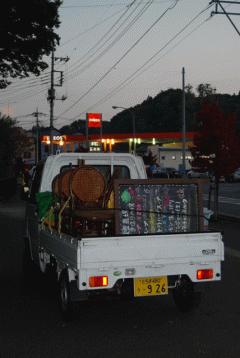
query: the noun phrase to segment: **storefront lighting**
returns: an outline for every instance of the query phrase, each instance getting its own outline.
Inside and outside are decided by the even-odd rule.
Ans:
[[[156,139],[154,138],[152,138],[152,144],[155,145],[156,143]]]

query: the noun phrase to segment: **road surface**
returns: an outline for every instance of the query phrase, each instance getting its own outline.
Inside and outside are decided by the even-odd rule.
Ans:
[[[196,311],[186,314],[179,313],[174,305],[170,295],[162,298],[140,299],[128,302],[120,301],[116,299],[95,301],[84,303],[79,308],[74,321],[67,324],[62,321],[57,307],[54,287],[47,284],[39,275],[28,289],[23,284],[23,276],[21,266],[21,257],[23,249],[23,209],[22,202],[0,204],[0,223],[1,227],[0,250],[0,273],[1,277],[0,314],[0,358],[7,358],[44,358],[52,357],[65,358],[136,358],[157,358],[161,357],[176,358],[238,358],[240,354],[240,342],[239,338],[240,326],[240,259],[229,251],[223,266],[223,278],[221,282],[210,285],[200,306]],[[240,223],[223,221],[215,224],[214,230],[220,226],[225,230],[225,243],[228,248],[240,253],[239,237]]]

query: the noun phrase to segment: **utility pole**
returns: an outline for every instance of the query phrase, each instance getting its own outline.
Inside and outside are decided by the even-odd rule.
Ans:
[[[39,116],[47,116],[46,114],[38,111],[38,107],[36,110],[37,111],[32,113],[32,114],[36,119],[36,138],[35,155],[35,160],[36,164],[38,163],[39,159]]]
[[[54,51],[52,51],[51,60],[51,86],[49,91],[48,91],[50,106],[50,155],[54,154],[53,153],[53,128],[54,110],[55,93],[54,82]]]
[[[36,110],[37,111],[30,114],[28,114],[18,117],[19,118],[25,118],[30,117],[32,116],[36,118],[36,134],[35,151],[35,164],[36,162],[36,165],[39,160],[39,116],[47,116],[47,114],[43,113],[38,111],[38,107]]]
[[[133,142],[133,153],[136,154],[136,120],[135,113],[133,109],[125,108],[127,107],[117,106],[112,106],[113,109],[122,109],[128,112],[129,113],[132,120],[132,126]],[[131,152],[132,150],[132,145],[131,147]]]
[[[50,153],[48,154],[52,155],[53,153],[53,132],[54,110],[54,106],[55,100],[62,100],[62,101],[66,99],[66,96],[62,96],[61,98],[56,98],[55,93],[55,86],[62,86],[63,84],[63,71],[57,71],[54,69],[55,63],[56,60],[67,62],[69,59],[69,57],[54,57],[54,50],[52,50],[51,59],[51,83],[50,88],[48,91],[48,99],[50,103]],[[54,80],[54,73],[60,73],[60,78],[59,83],[56,84]]]
[[[185,177],[186,171],[186,123],[185,98],[185,69],[183,66],[182,71],[182,168],[183,174]]]
[[[222,4],[229,4],[240,5],[240,1],[217,0],[213,0],[210,2],[210,6],[211,4],[215,4],[215,11],[213,11],[211,12],[211,16],[216,14],[225,15],[228,19],[240,37],[240,32],[239,30],[230,17],[230,15],[236,16],[240,16],[240,12],[230,12],[226,11]],[[221,11],[218,10],[221,9]]]

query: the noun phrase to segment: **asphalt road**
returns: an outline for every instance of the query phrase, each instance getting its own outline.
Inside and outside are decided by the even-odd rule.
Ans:
[[[240,224],[236,222],[222,221],[218,223],[211,224],[213,229],[224,229],[224,236],[225,244],[232,252],[228,251],[223,267],[223,278],[221,282],[210,285],[199,308],[193,312],[185,314],[179,313],[174,305],[170,295],[162,298],[140,299],[128,302],[115,299],[106,299],[80,304],[74,321],[67,324],[62,321],[57,307],[54,287],[50,285],[38,275],[28,289],[23,283],[23,276],[21,266],[23,223],[23,212],[22,203],[13,202],[0,205],[0,223],[1,227],[0,248],[0,276],[1,280],[0,309],[0,358],[42,357],[105,358],[111,357],[152,358],[158,357],[191,358],[205,357],[210,358],[238,358],[240,354],[240,342],[239,338],[240,326],[240,260],[237,255],[232,255],[239,253],[239,239]]]
[[[219,190],[219,210],[220,214],[227,216],[235,217],[240,219],[240,184],[239,182],[237,183],[220,183]],[[204,189],[204,200],[205,198],[204,205],[207,206],[208,204],[208,190],[209,186],[207,184]],[[209,208],[213,209],[214,208],[213,201],[213,194],[212,196],[211,207]]]

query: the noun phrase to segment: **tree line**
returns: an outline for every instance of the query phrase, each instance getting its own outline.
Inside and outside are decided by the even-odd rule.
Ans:
[[[182,130],[182,90],[170,88],[162,91],[153,97],[149,96],[141,103],[120,112],[112,117],[110,121],[103,121],[103,133],[132,133],[132,116],[131,111],[135,118],[136,133],[153,132],[163,132],[168,131],[173,132]],[[224,113],[234,113],[236,116],[237,131],[240,132],[240,93],[231,95],[217,93],[216,89],[208,83],[198,84],[195,92],[191,85],[186,86],[185,104],[186,116],[186,131],[197,131],[199,127],[199,123],[197,119],[197,114],[201,109],[204,102],[217,103]],[[69,125],[64,126],[59,130],[64,134],[85,133],[85,121],[81,120],[77,120]],[[99,130],[93,129],[89,129],[89,133],[99,133]]]

